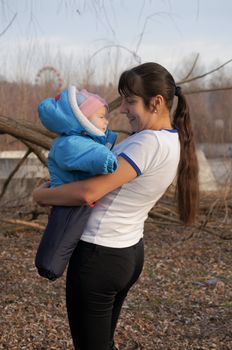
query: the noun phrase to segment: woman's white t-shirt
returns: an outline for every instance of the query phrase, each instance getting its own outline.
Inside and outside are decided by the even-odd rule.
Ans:
[[[135,134],[129,137],[114,147],[113,151],[118,157],[122,157],[128,161],[136,171],[138,176],[132,181],[109,193],[97,202],[91,213],[84,231],[80,240],[108,247],[123,248],[131,246],[137,243],[143,235],[144,223],[150,210],[164,193],[168,187],[173,181],[176,175],[180,156],[180,147],[178,133],[174,130],[164,130],[159,131],[145,130]]]

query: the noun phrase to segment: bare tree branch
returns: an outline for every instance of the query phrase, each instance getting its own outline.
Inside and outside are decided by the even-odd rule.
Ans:
[[[39,229],[44,230],[45,226],[41,225],[37,223],[32,223],[27,221],[19,220],[9,219],[5,219],[1,218],[1,222],[2,222],[10,224],[23,226]]]
[[[210,71],[203,74],[189,79],[183,80],[177,83],[180,85],[180,84],[184,84],[195,80],[200,79],[215,72],[219,70],[226,65],[232,62],[232,59],[229,60],[223,64]]]
[[[200,19],[199,18],[200,11],[200,7],[199,0],[197,0],[197,5],[196,16],[196,20]]]
[[[183,81],[187,80],[192,73],[195,67],[199,57],[199,53],[198,52],[195,58],[192,66],[190,70],[183,80]]]
[[[32,150],[28,149],[24,156],[23,156],[12,171],[9,175],[5,182],[4,182],[1,193],[0,194],[0,199],[2,198],[5,193],[8,186],[11,180],[15,174],[27,158],[31,152],[31,151]]]
[[[97,54],[106,49],[117,48],[123,49],[124,50],[130,53],[135,59],[138,63],[141,63],[141,57],[136,54],[137,53],[133,51],[122,45],[114,44],[109,44],[111,45],[107,45],[103,47],[102,47],[93,53],[94,54],[90,56],[89,63]]]
[[[0,33],[0,37],[4,35],[13,23],[15,20],[17,16],[17,13],[15,13],[11,20],[4,30],[1,32]]]
[[[118,97],[111,102],[109,104],[109,112],[111,112],[120,106],[122,98],[121,97],[120,95],[119,97]]]
[[[37,157],[44,166],[47,167],[47,159],[44,155],[40,149],[40,148],[33,144],[33,143],[21,140],[30,150],[31,148],[31,150]]]
[[[212,92],[217,91],[232,90],[232,87],[222,87],[218,88],[214,88],[204,89],[200,89],[195,91],[191,91],[185,92],[185,95],[194,94],[201,93]]]
[[[163,12],[158,12],[148,15],[145,20],[144,23],[141,33],[139,34],[139,38],[134,52],[135,52],[136,56],[139,49],[141,43],[143,39],[146,27],[149,21],[154,17],[162,15],[168,16],[173,22],[179,32],[178,26],[177,28],[175,21],[173,19],[171,14],[166,12],[161,11]]]
[[[25,141],[21,140],[28,148],[28,149],[24,156],[23,156],[15,167],[9,175],[5,182],[4,182],[1,193],[0,194],[0,200],[4,195],[10,182],[15,174],[16,173],[27,158],[31,152],[35,153],[38,158],[46,168],[47,166],[47,160],[45,156],[42,153],[39,148],[32,143]]]

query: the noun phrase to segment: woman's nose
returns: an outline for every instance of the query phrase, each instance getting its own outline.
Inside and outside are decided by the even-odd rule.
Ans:
[[[127,109],[124,102],[122,101],[121,105],[120,106],[120,113],[123,113],[121,114],[126,113],[127,113]]]

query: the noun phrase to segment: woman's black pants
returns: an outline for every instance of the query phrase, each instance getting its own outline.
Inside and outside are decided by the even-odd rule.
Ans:
[[[78,244],[70,260],[67,275],[67,286],[66,290],[67,306],[68,315],[71,333],[76,350],[110,350],[113,346],[114,332],[123,302],[130,288],[137,280],[142,270],[144,258],[143,239],[133,246],[126,248],[111,248],[81,241]]]

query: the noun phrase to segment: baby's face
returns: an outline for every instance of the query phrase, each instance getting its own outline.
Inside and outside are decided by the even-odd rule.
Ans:
[[[108,115],[106,108],[103,106],[102,106],[94,113],[88,118],[91,123],[99,129],[104,132],[106,132],[108,124],[107,113]]]

